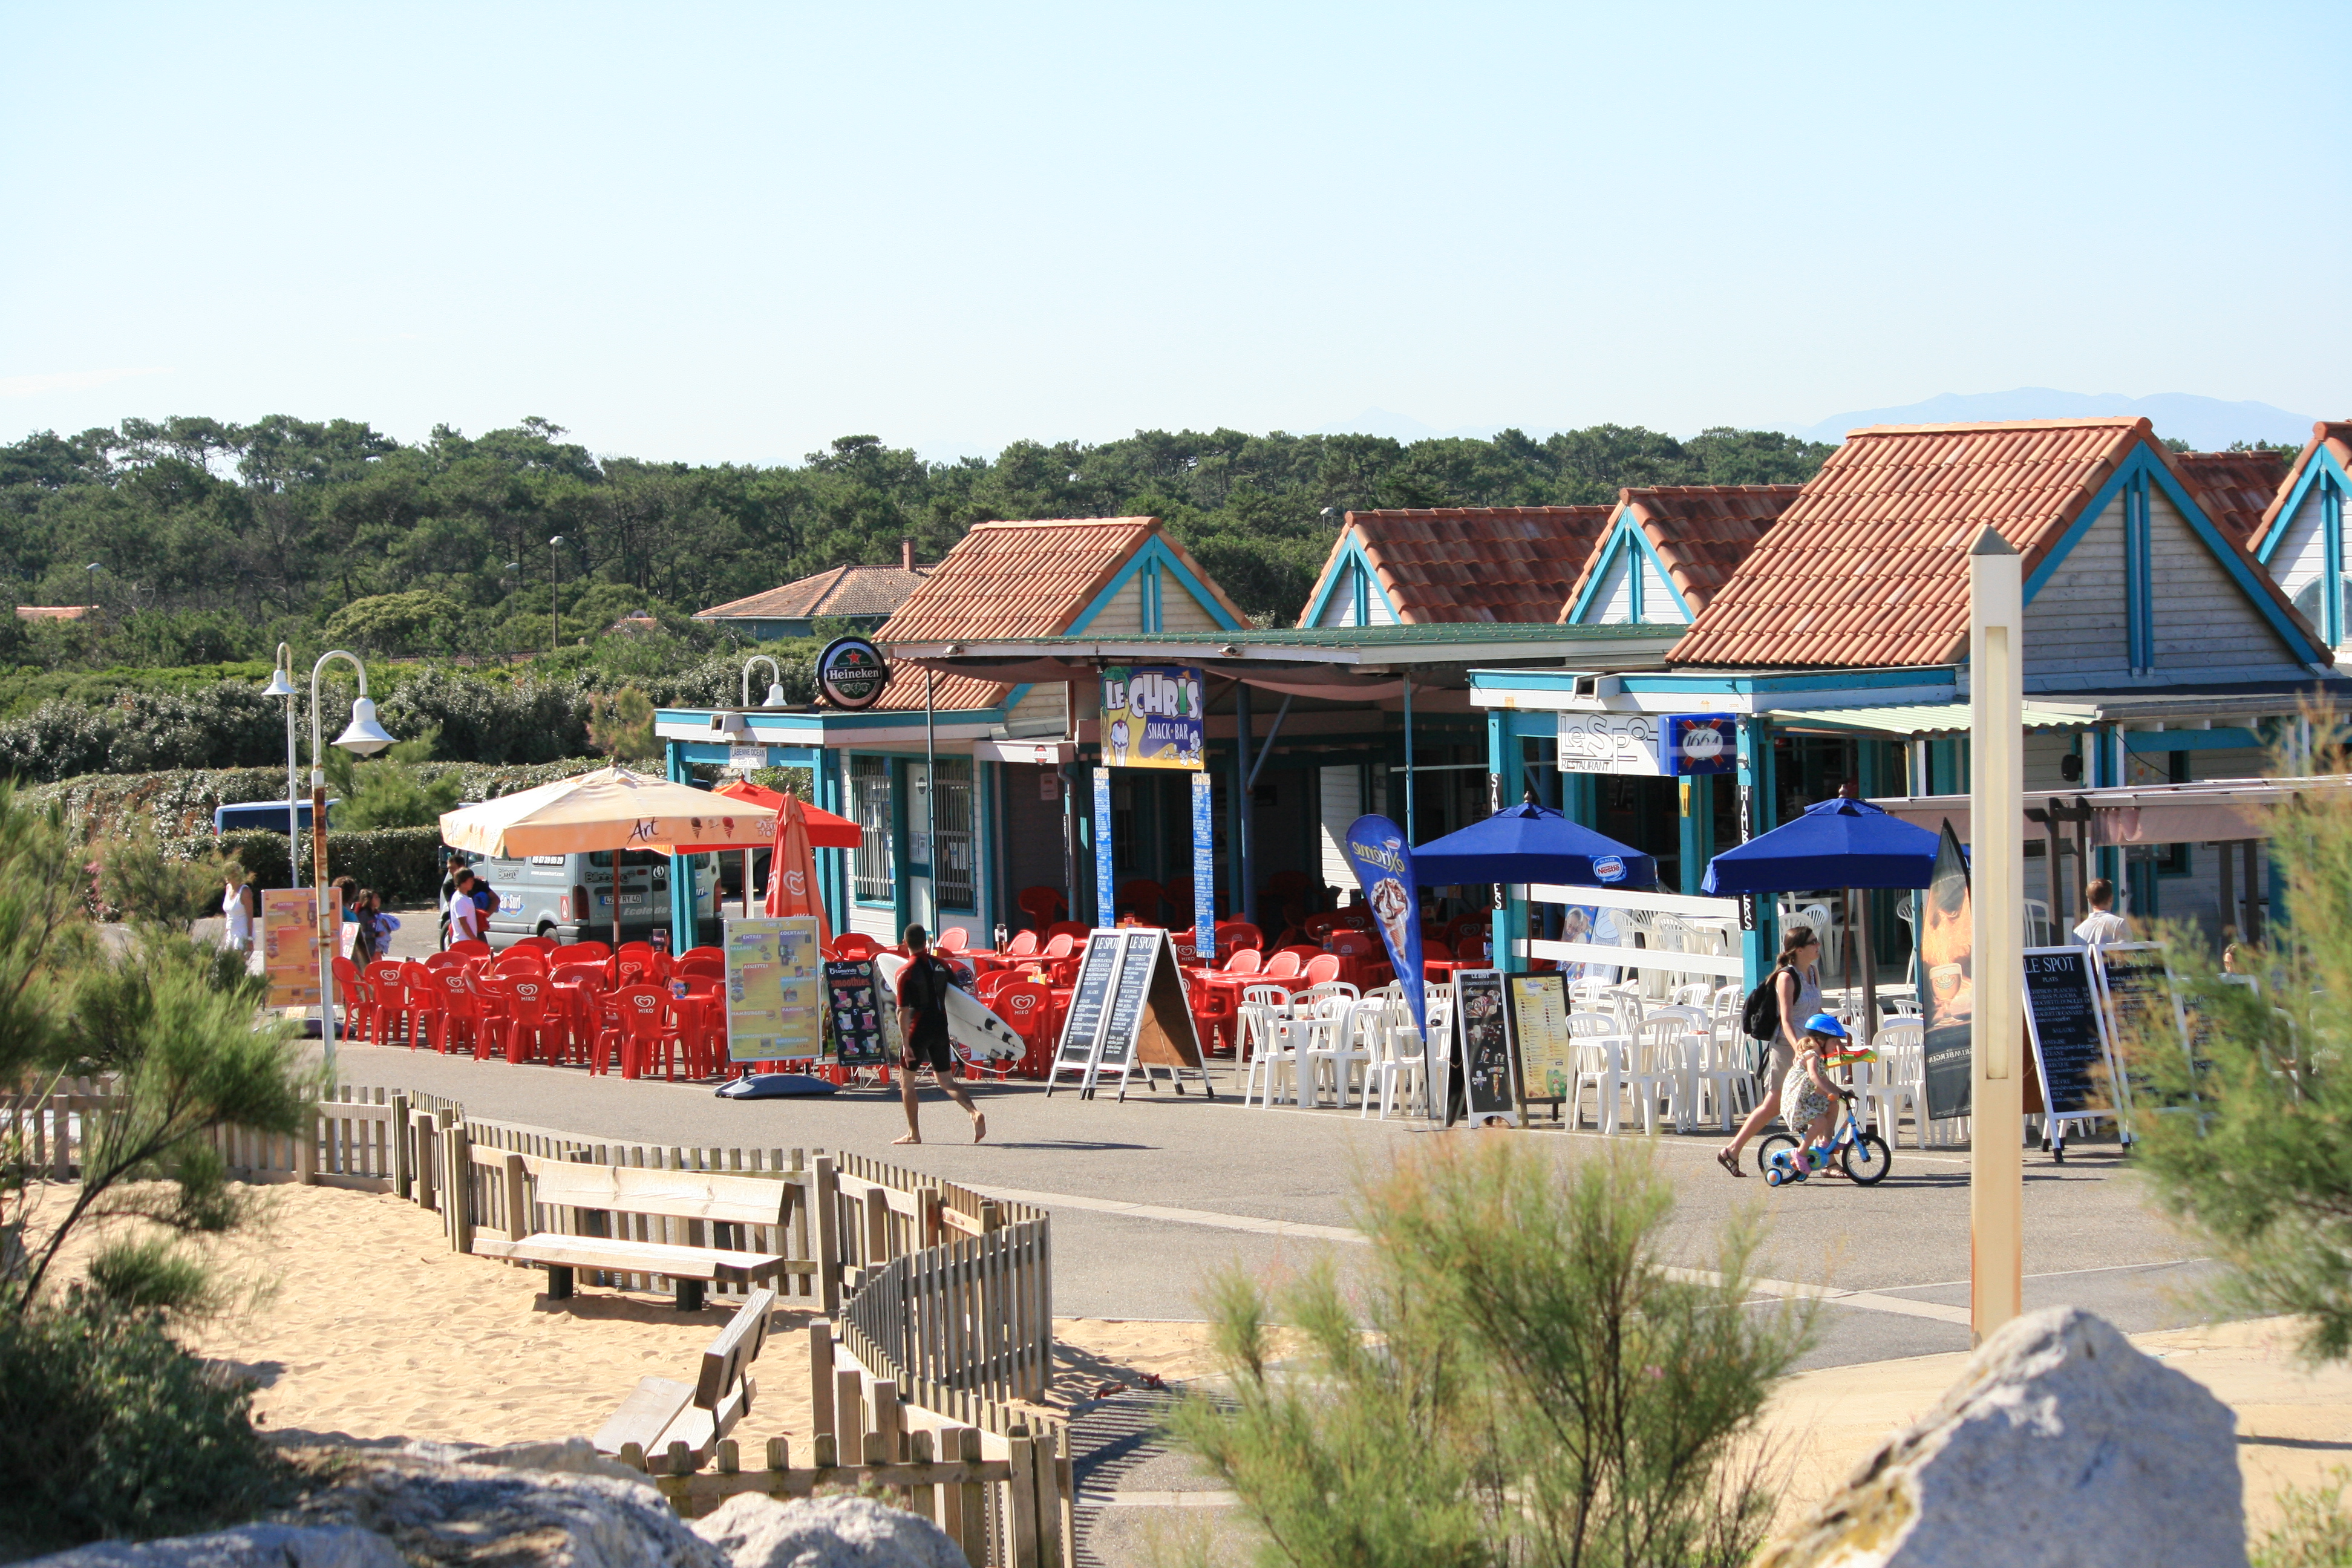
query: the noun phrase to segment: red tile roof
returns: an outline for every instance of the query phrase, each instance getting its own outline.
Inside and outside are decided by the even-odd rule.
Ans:
[[[76,621],[83,618],[97,609],[97,605],[17,605],[14,608],[18,618],[30,621],[52,620],[64,621]]]
[[[799,579],[773,589],[698,612],[696,619],[805,619],[818,616],[887,616],[894,612],[936,567],[919,564],[910,570],[897,563],[844,565]]]
[[[1628,516],[1640,527],[1694,615],[1698,614],[1802,490],[1799,485],[1717,487],[1643,487],[1622,489],[1611,528],[1603,531],[1567,595],[1557,617],[1563,623],[1600,567],[1617,517]]]
[[[2184,484],[2210,519],[2242,543],[2256,533],[2268,509],[2278,496],[2289,466],[2287,455],[2281,451],[2171,453],[2170,461]]]
[[[1852,432],[1667,657],[1684,666],[1892,667],[1956,662],[1967,657],[1967,550],[1982,527],[1990,526],[2022,554],[2030,576],[2102,485],[2142,446],[2171,462],[2144,417],[1874,426]],[[2256,566],[2252,574],[2283,609],[2287,602]],[[2224,529],[2223,540],[2243,558],[2244,547]]]
[[[1248,624],[1245,616],[1154,516],[1121,518],[985,522],[973,527],[875,635],[876,642],[1058,636],[1069,632],[1079,616],[1148,542],[1157,537],[1239,624]],[[1011,687],[969,676],[942,674],[935,678],[933,700],[939,709],[992,707]],[[920,710],[924,695],[919,672],[910,672],[889,684],[877,708]]]
[[[2352,422],[2323,421],[2315,424],[2313,437],[2287,468],[2249,542],[2258,548],[2277,523],[2287,498],[2319,447],[2326,445],[2339,466],[2352,472]]]
[[[1343,559],[1352,532],[1405,624],[1556,621],[1569,588],[1614,510],[1605,505],[1463,509],[1402,509],[1349,511],[1309,603],[1310,607]]]

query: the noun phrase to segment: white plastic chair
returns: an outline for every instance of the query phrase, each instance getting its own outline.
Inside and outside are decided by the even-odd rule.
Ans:
[[[1694,1121],[1703,1122],[1712,1107],[1724,1131],[1732,1130],[1735,1116],[1743,1116],[1756,1102],[1754,1076],[1747,1071],[1729,1044],[1717,1033],[1711,1030],[1703,1036],[1692,1037],[1695,1053],[1691,1073]]]
[[[1692,1041],[1711,1037],[1713,1029],[1705,1012],[1699,1008],[1665,1006],[1649,1010],[1634,1033],[1639,1047],[1632,1082],[1643,1103],[1645,1131],[1654,1127],[1657,1106],[1663,1101],[1678,1131],[1696,1118]]]
[[[1582,1036],[1573,1041],[1572,1125],[1582,1126],[1582,1092],[1589,1083],[1596,1094],[1595,1126],[1601,1134],[1615,1134],[1621,1124],[1622,1100],[1630,1081],[1627,1058],[1633,1044],[1630,1037],[1614,1032]],[[1587,1016],[1613,1028],[1613,1021],[1593,1015]]]
[[[1929,1134],[1925,1108],[1923,1032],[1918,1023],[1897,1023],[1882,1027],[1872,1042],[1875,1061],[1855,1063],[1853,1070],[1856,1091],[1865,1109],[1872,1125],[1891,1149],[1899,1146],[1899,1122],[1906,1110],[1913,1120],[1916,1147],[1926,1148]]]
[[[1258,1093],[1261,1108],[1268,1106],[1277,1083],[1288,1082],[1296,1095],[1297,1046],[1290,1026],[1290,994],[1285,987],[1271,984],[1244,987],[1240,1011],[1242,1037],[1249,1057],[1244,1081],[1243,1106],[1247,1109],[1252,1093]]]
[[[1328,982],[1303,990],[1293,998],[1293,1030],[1298,1040],[1297,1104],[1320,1104],[1325,1066],[1339,1069],[1342,1059],[1352,1057],[1352,1019],[1360,1001],[1357,987],[1345,982]],[[1344,1105],[1344,1079],[1335,1076],[1336,1104]]]

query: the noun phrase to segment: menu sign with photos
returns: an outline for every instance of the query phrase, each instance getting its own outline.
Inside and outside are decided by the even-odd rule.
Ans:
[[[813,916],[734,918],[724,922],[729,1055],[731,1061],[813,1060],[823,1053],[826,1011],[821,977],[822,956],[816,921]]]
[[[1559,972],[1507,975],[1507,987],[1520,1071],[1520,1091],[1522,1101],[1561,1104],[1570,1100],[1574,1071],[1566,976]]]
[[[834,1049],[831,1053],[842,1065],[854,1067],[886,1066],[899,1056],[898,1013],[894,1001],[883,984],[873,960],[828,960],[824,966],[824,980]]]
[[[1468,1119],[1474,1128],[1498,1121],[1517,1127],[1520,1121],[1516,1089],[1517,1078],[1502,973],[1492,970],[1464,970],[1454,973],[1454,1016]]]
[[[317,1006],[320,1001],[320,950],[314,889],[261,889],[262,912],[260,939],[263,970],[268,984],[267,1005],[277,1008]],[[340,933],[342,930],[340,889],[329,889],[331,923]]]

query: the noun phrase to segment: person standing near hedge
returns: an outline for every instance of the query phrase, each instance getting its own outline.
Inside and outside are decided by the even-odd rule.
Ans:
[[[248,881],[240,881],[233,866],[225,882],[222,910],[226,920],[225,944],[228,949],[240,952],[251,952],[254,938],[254,916],[257,903],[257,892],[254,894],[253,904],[247,903]]]

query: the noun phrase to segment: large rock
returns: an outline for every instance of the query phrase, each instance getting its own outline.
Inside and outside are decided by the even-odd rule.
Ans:
[[[110,1541],[35,1560],[39,1568],[407,1568],[404,1559],[388,1541],[365,1530],[347,1527],[311,1528],[275,1524],[254,1524],[213,1533],[137,1543]]]
[[[473,1568],[493,1563],[499,1568],[729,1568],[724,1555],[686,1527],[656,1489],[644,1478],[506,1468],[478,1462],[450,1463],[415,1454],[342,1455],[332,1480],[306,1496],[288,1515],[302,1524],[356,1526],[388,1539],[411,1564]],[[551,1446],[559,1463],[572,1457],[559,1446]]]
[[[731,1498],[689,1528],[726,1554],[733,1568],[967,1568],[962,1552],[952,1539],[929,1520],[859,1497],[840,1495],[783,1502],[761,1494],[745,1493]]]
[[[2194,1381],[2137,1351],[2108,1323],[2075,1308],[2057,1308],[2021,1316],[1990,1337],[1933,1412],[1868,1457],[1844,1489],[1760,1554],[1753,1568],[2244,1568],[2246,1559],[2233,1413]]]

